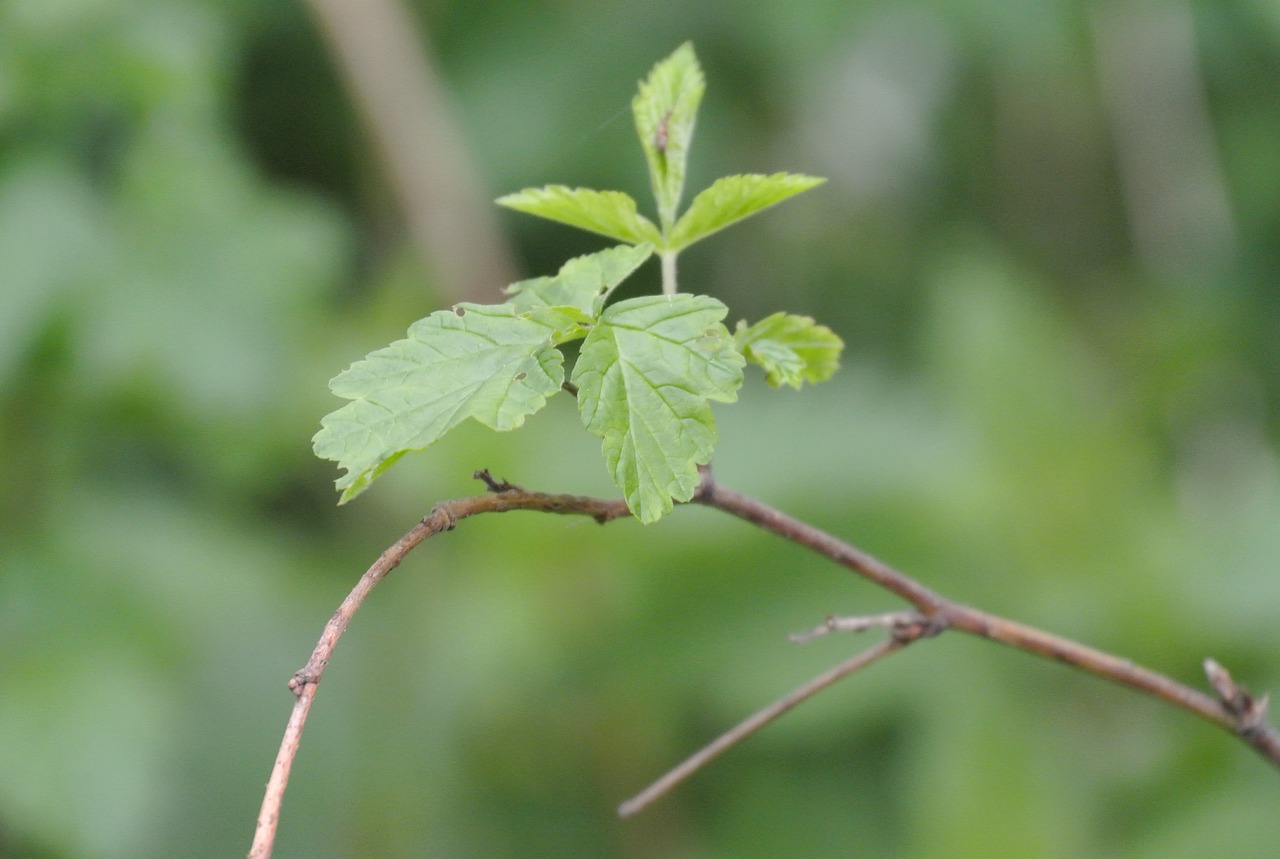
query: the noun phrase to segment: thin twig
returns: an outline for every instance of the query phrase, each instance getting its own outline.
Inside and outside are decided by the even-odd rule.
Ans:
[[[807,632],[791,634],[790,639],[793,643],[805,643],[828,635],[835,632],[861,632],[876,628],[896,628],[919,622],[923,618],[918,612],[910,611],[895,612],[873,615],[846,617],[828,616],[824,623]]]
[[[967,606],[956,604],[946,610],[952,628],[1072,665],[1089,672],[1142,691],[1176,705],[1233,732],[1237,726],[1237,718],[1211,696],[1180,683],[1162,674],[1135,664],[1131,661],[1053,634]]]
[[[728,749],[744,740],[791,709],[847,676],[904,647],[915,639],[891,637],[823,673],[752,715],[720,736],[661,777],[640,793],[620,805],[617,813],[622,819],[635,815],[666,794],[690,776]]]
[[[619,806],[618,815],[625,818],[638,813],[662,797],[725,751],[744,740],[791,709],[853,673],[915,641],[936,635],[943,630],[936,622],[914,610],[875,615],[843,618],[829,617],[825,623],[808,633],[790,636],[793,642],[805,642],[834,631],[864,631],[874,628],[887,628],[891,631],[889,639],[852,657],[755,713],[691,756],[657,780],[639,794]]]
[[[590,516],[602,524],[629,514],[625,501],[572,495],[529,492],[502,482],[505,486],[485,495],[443,502],[382,554],[365,573],[328,622],[307,664],[288,683],[296,698],[265,793],[248,859],[268,859],[272,853],[282,804],[293,762],[296,757],[305,723],[319,683],[337,645],[351,619],[374,587],[402,562],[405,556],[424,540],[435,534],[452,529],[460,520],[483,513],[528,510],[557,514]]]

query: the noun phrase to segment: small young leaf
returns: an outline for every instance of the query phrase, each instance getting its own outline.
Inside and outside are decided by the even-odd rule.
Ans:
[[[638,213],[635,200],[625,193],[614,191],[600,191],[584,188],[571,188],[561,185],[550,185],[542,188],[530,188],[498,198],[499,205],[573,226],[630,244],[651,243],[655,244],[661,240],[658,231],[651,221]]]
[[[686,42],[667,58],[659,62],[641,84],[632,104],[636,127],[649,167],[652,186],[663,230],[669,230],[675,220],[685,178],[688,150],[693,134],[697,112],[705,87],[705,80],[691,44]]]
[[[602,251],[574,258],[565,263],[554,277],[539,277],[518,282],[507,287],[508,302],[520,311],[543,307],[574,307],[591,317],[598,316],[605,300],[612,291],[638,268],[654,252],[651,244],[646,243],[635,246],[621,245]]]
[[[709,401],[732,402],[742,382],[744,360],[721,321],[728,311],[721,302],[706,296],[682,294],[629,299],[608,307],[585,340],[572,375],[579,389],[578,404],[585,427],[603,439],[602,449],[615,484],[622,490],[632,513],[645,523],[656,521],[672,509],[673,501],[689,500],[699,483],[698,465],[710,462],[717,436]]]
[[[527,417],[542,408],[563,383],[563,356],[552,344],[555,327],[517,314],[511,305],[459,304],[452,310],[438,311],[410,326],[407,339],[399,340],[357,362],[330,382],[332,392],[352,401],[321,420],[322,428],[313,439],[314,451],[319,458],[334,460],[348,472],[336,482],[342,504],[354,498],[403,454],[429,446],[468,416],[494,429],[506,431],[520,426]]]
[[[782,313],[776,313],[748,328],[743,320],[739,322],[734,337],[737,346],[748,360],[761,366],[766,372],[769,384],[776,387],[786,384],[798,389],[806,382],[817,383],[826,380],[838,369],[839,356],[843,348],[843,341],[827,327],[815,324],[812,318]]]
[[[779,173],[771,175],[752,174],[723,177],[695,197],[689,208],[670,231],[664,250],[677,251],[733,223],[792,196],[821,184],[825,179],[805,175]]]

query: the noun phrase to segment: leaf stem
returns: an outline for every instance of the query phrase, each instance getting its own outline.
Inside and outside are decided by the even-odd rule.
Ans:
[[[665,295],[675,295],[677,291],[677,267],[676,262],[677,252],[670,251],[660,253],[663,293]]]

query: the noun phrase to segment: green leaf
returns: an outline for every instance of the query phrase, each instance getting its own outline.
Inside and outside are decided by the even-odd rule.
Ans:
[[[612,291],[638,268],[653,252],[652,244],[645,243],[635,246],[621,245],[595,253],[574,258],[565,263],[554,277],[540,277],[518,282],[507,287],[508,302],[520,312],[543,307],[573,307],[590,317],[598,316],[604,302]]]
[[[460,304],[451,310],[438,311],[410,326],[407,339],[399,340],[356,363],[329,382],[334,394],[353,401],[322,419],[322,428],[313,439],[314,451],[319,458],[334,460],[348,472],[335,483],[342,492],[339,504],[349,502],[406,452],[427,448],[468,416],[494,429],[504,431],[520,427],[526,417],[541,409],[563,382],[562,354],[553,346],[554,326],[519,315],[511,305]]]
[[[838,369],[839,357],[844,345],[841,339],[828,328],[816,324],[812,318],[782,313],[776,313],[747,328],[745,322],[739,322],[734,337],[737,346],[748,360],[759,365],[766,371],[769,384],[776,387],[786,384],[799,389],[805,381],[816,383],[826,380]]]
[[[496,201],[499,205],[573,226],[630,244],[651,243],[655,244],[661,240],[658,231],[651,221],[638,213],[636,201],[625,193],[616,191],[600,191],[584,188],[571,188],[561,185],[551,185],[541,188],[531,188],[501,197]]]
[[[705,89],[705,80],[691,44],[686,42],[667,58],[659,62],[641,84],[632,104],[636,127],[649,167],[651,183],[664,233],[675,221],[685,178],[688,150],[693,134],[698,107]]]
[[[608,307],[584,342],[572,378],[579,389],[578,404],[585,428],[603,439],[602,449],[615,484],[623,491],[632,513],[645,523],[656,521],[672,509],[673,502],[690,500],[699,483],[698,465],[710,462],[717,436],[709,401],[732,402],[742,382],[744,360],[721,321],[728,311],[721,302],[706,296],[681,294],[630,299]]]
[[[677,251],[729,225],[801,192],[823,183],[825,179],[797,174],[778,173],[771,175],[753,174],[722,177],[695,197],[689,208],[670,231],[664,250]]]

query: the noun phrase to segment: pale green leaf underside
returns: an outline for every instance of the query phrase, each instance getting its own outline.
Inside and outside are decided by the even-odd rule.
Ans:
[[[663,228],[668,229],[674,222],[683,189],[689,148],[693,135],[697,112],[705,87],[705,78],[697,60],[691,43],[685,43],[667,58],[659,62],[641,84],[632,104],[637,132],[649,166],[651,182]]]
[[[551,185],[541,188],[530,188],[501,197],[496,201],[499,205],[573,226],[630,244],[650,243],[656,244],[661,240],[658,231],[652,222],[638,213],[636,201],[625,193],[616,191],[600,191],[584,188],[572,188],[562,185]]]
[[[623,301],[609,307],[584,342],[572,378],[579,389],[578,404],[585,428],[603,439],[602,449],[615,484],[623,491],[632,513],[645,523],[656,521],[672,509],[673,501],[689,500],[699,483],[698,465],[710,462],[717,436],[709,401],[733,401],[742,382],[744,360],[721,321],[727,312],[723,303],[706,296],[679,294],[672,296],[650,296]]]
[[[766,372],[766,379],[774,388],[786,384],[798,389],[806,382],[815,383],[828,379],[838,368],[840,354],[843,348],[843,341],[827,327],[815,324],[812,318],[782,313],[776,313],[748,328],[744,322],[739,322],[735,335],[735,342],[748,360],[761,366]]]
[[[721,178],[696,196],[671,231],[663,250],[677,251],[729,225],[799,193],[821,184],[825,179],[797,174],[778,173],[771,175],[756,174],[738,175]]]
[[[592,317],[597,316],[609,294],[654,252],[651,244],[645,243],[635,246],[623,245],[575,258],[566,262],[555,276],[535,278],[518,282],[508,287],[509,303],[520,312],[542,307],[573,307]]]
[[[545,405],[546,399],[560,388],[564,376],[561,353],[552,344],[555,331],[551,325],[517,315],[512,306],[461,304],[452,310],[439,311],[411,325],[407,337],[369,355],[330,381],[333,393],[353,401],[322,419],[322,428],[312,440],[316,456],[335,461],[348,472],[335,483],[342,492],[340,505],[355,497],[404,453],[425,448],[469,416],[496,430],[512,430]]]

